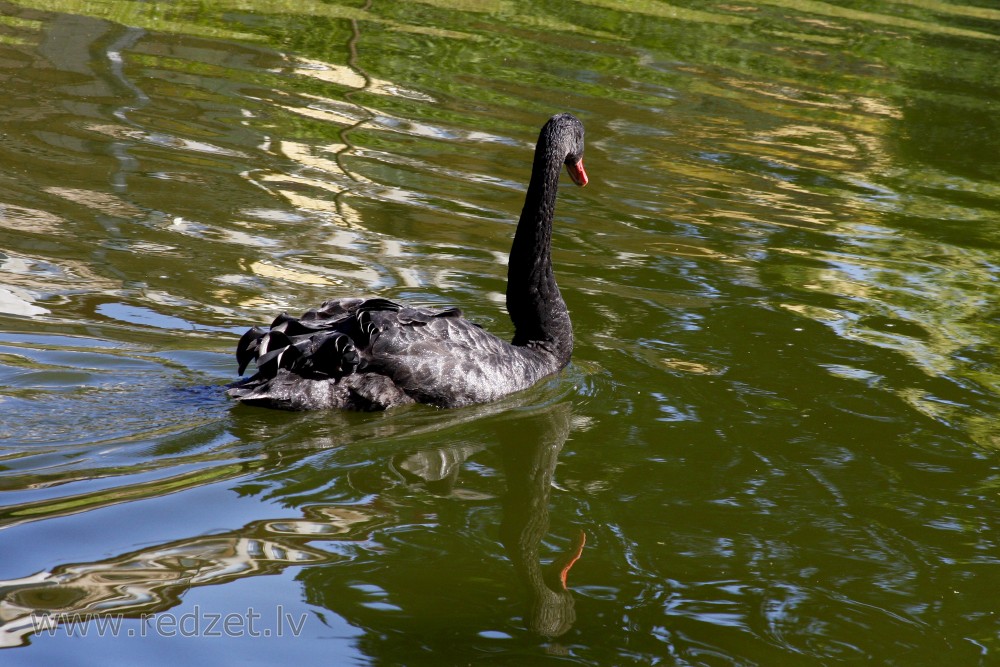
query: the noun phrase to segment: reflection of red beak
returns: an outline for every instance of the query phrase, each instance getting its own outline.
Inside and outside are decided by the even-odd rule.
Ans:
[[[569,175],[573,181],[578,186],[586,186],[589,180],[583,165],[583,161],[582,158],[575,163],[566,165]]]
[[[581,556],[586,540],[586,534],[581,530],[578,536],[574,541],[569,552],[555,563],[559,574],[559,579],[564,589],[567,588],[567,578],[570,570]],[[587,181],[586,175],[580,164],[580,170],[583,175],[583,183],[578,184],[585,185]]]

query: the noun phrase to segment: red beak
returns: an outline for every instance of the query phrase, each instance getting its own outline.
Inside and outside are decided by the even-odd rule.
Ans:
[[[575,163],[566,165],[569,176],[577,186],[586,186],[589,181],[589,179],[584,168],[582,158]]]

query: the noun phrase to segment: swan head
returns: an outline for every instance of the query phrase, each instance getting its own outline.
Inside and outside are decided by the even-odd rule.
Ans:
[[[569,175],[575,184],[582,187],[588,184],[589,180],[583,165],[584,141],[584,127],[581,121],[571,114],[567,113],[561,113],[552,117],[543,128],[541,138],[555,155],[561,157]]]

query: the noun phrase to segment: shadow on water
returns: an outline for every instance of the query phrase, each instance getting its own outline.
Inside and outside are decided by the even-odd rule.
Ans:
[[[287,506],[300,508],[300,515],[253,521],[239,528],[164,542],[104,559],[63,564],[23,577],[0,581],[0,647],[27,644],[33,634],[66,623],[106,616],[143,620],[176,607],[190,589],[298,568],[308,602],[325,607],[369,634],[361,643],[385,636],[384,609],[390,605],[407,618],[421,618],[423,613],[440,614],[440,601],[426,594],[426,585],[449,586],[449,563],[416,579],[398,574],[398,562],[388,566],[379,555],[393,540],[394,531],[436,530],[436,521],[404,521],[393,498],[425,492],[424,513],[435,514],[435,504],[460,498],[502,515],[498,532],[494,523],[468,537],[484,546],[482,552],[471,554],[474,562],[503,561],[499,543],[510,564],[485,568],[478,576],[490,594],[518,599],[525,628],[544,639],[567,633],[575,621],[573,594],[567,588],[567,573],[582,553],[585,537],[581,530],[547,566],[541,556],[549,533],[549,504],[557,458],[571,430],[572,404],[549,387],[528,394],[535,403],[525,405],[524,396],[495,405],[443,413],[421,407],[386,415],[329,414],[318,420],[315,415],[282,415],[289,420],[311,422],[319,433],[297,444],[269,441],[256,456],[218,476],[237,480],[237,492],[262,494]],[[463,487],[460,471],[489,449],[505,488],[502,495]],[[268,420],[257,410],[236,408],[231,425],[244,442],[253,440]],[[453,443],[407,450],[406,440],[416,438],[426,443],[428,430]],[[495,441],[468,442],[466,436],[480,432],[484,419],[496,431]],[[507,625],[503,605],[491,617],[475,619],[491,628]],[[335,496],[353,487],[353,500],[341,503],[313,502],[311,498]],[[370,603],[374,584],[388,602],[380,605]],[[391,631],[401,637],[408,633],[405,622]],[[371,583],[361,584],[370,572],[383,572]],[[462,594],[483,601],[483,592],[468,591]],[[517,578],[502,575],[512,567]]]

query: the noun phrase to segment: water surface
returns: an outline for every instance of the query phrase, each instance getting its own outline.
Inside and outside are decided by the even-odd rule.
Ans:
[[[559,3],[440,0],[416,2],[93,3],[24,1],[0,4],[0,70],[6,108],[0,143],[0,642],[19,664],[272,660],[369,664],[803,665],[863,662],[906,665],[993,664],[998,656],[1000,481],[997,452],[1000,208],[1000,10],[986,2],[769,0],[754,3],[587,0]],[[291,414],[233,406],[217,388],[235,378],[234,343],[245,328],[337,296],[368,294],[425,305],[456,306],[494,332],[512,333],[503,305],[506,259],[538,129],[552,113],[574,112],[587,125],[588,188],[561,188],[553,258],[578,341],[567,371],[499,404],[452,411],[413,407],[382,414]],[[578,555],[563,588],[558,575]]]

